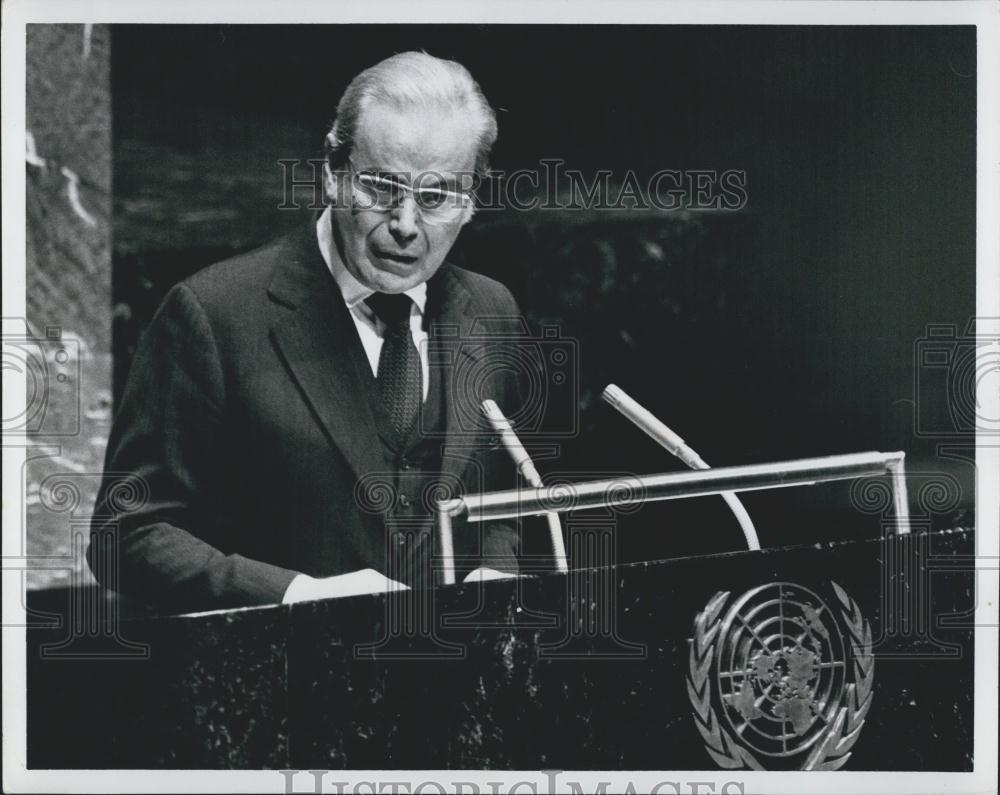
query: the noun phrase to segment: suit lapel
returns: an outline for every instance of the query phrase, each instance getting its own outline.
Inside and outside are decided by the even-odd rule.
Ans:
[[[272,335],[293,378],[298,384],[323,428],[342,453],[359,479],[371,473],[383,471],[385,466],[377,433],[372,405],[374,380],[351,316],[319,251],[313,221],[294,242],[276,269],[268,290],[271,297],[288,309],[272,326]]]
[[[488,430],[473,390],[477,383],[475,362],[483,356],[482,346],[473,338],[475,315],[471,312],[472,297],[446,263],[429,282],[428,305],[432,320],[429,330],[429,354],[431,366],[439,367],[442,374],[445,409],[445,433],[443,442],[442,481],[447,484],[455,479],[461,480],[465,470],[471,462],[470,453],[483,439]]]

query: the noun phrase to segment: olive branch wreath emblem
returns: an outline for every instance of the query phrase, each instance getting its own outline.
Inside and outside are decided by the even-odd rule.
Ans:
[[[838,770],[846,763],[857,740],[872,702],[874,663],[870,625],[864,618],[856,602],[835,582],[830,583],[841,606],[843,623],[849,631],[855,680],[845,686],[834,715],[813,749],[799,767],[803,770]],[[709,676],[722,623],[721,612],[729,600],[730,591],[715,594],[694,621],[694,636],[690,642],[689,669],[686,683],[696,725],[706,744],[706,751],[719,766],[726,769],[766,770],[752,752],[734,739],[718,718],[711,702],[712,689],[709,684]]]

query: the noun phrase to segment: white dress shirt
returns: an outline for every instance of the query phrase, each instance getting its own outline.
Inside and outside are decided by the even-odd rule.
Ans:
[[[337,284],[357,330],[373,374],[377,376],[379,358],[386,330],[385,324],[377,318],[365,300],[375,292],[364,285],[348,271],[341,259],[332,235],[331,220],[331,211],[328,206],[317,220],[317,236],[320,250],[325,262]],[[427,286],[426,281],[404,292],[412,300],[410,324],[412,338],[419,354],[421,364],[423,400],[427,399],[429,376],[427,341],[428,336],[423,326],[423,316],[426,308]]]

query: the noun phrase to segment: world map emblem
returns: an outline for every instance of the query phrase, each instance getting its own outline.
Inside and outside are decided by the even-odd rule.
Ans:
[[[717,592],[695,618],[690,650],[687,689],[694,710],[693,717],[711,758],[723,768],[767,770],[796,769],[835,770],[847,763],[871,706],[874,664],[870,626],[854,600],[837,583],[831,583],[833,599],[826,601],[807,587],[789,582],[776,582],[754,588],[731,600],[731,592]]]

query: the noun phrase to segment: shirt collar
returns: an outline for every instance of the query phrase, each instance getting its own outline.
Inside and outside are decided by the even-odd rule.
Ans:
[[[327,266],[338,286],[347,307],[352,310],[375,292],[363,284],[352,274],[348,271],[340,256],[333,238],[331,210],[329,206],[324,209],[317,222],[317,235],[320,251]],[[424,314],[427,297],[427,283],[423,282],[403,292],[413,301],[420,314]]]

